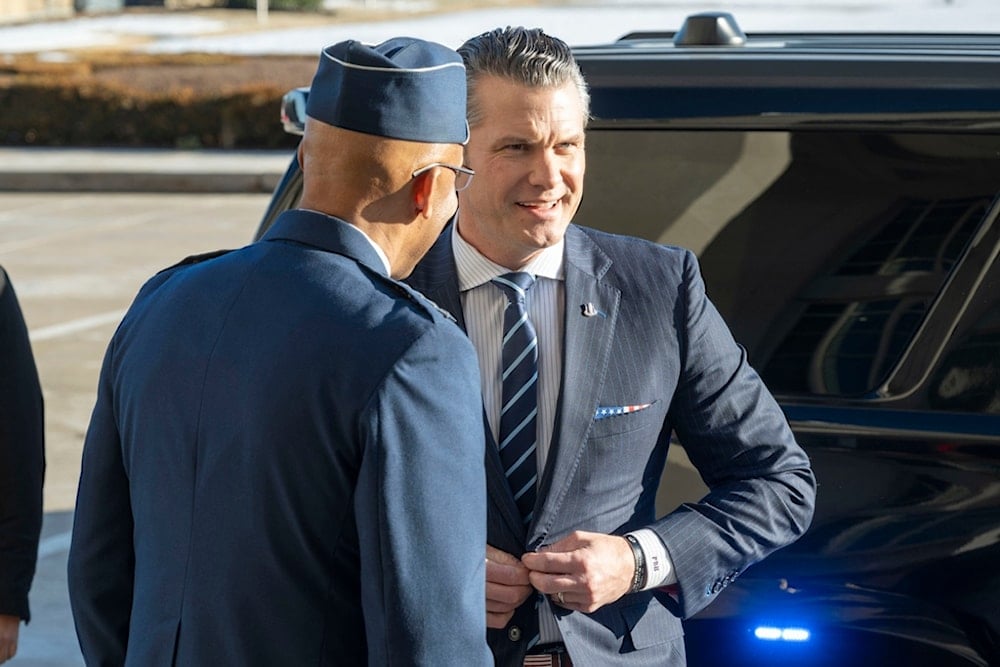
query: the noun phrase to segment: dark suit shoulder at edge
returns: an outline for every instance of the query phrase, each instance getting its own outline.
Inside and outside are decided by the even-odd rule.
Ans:
[[[234,249],[221,249],[214,251],[188,256],[176,263],[157,272],[157,275],[169,271],[179,268],[196,264],[216,258],[234,251]]]
[[[612,233],[589,227],[573,224],[575,228],[584,234],[599,247],[603,249],[618,249],[623,247],[632,249],[639,248],[655,252],[665,252],[670,254],[679,255],[693,254],[691,250],[680,246],[658,243],[639,237]]]

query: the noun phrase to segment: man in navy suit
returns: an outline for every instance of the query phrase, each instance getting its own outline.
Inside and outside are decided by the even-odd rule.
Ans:
[[[537,30],[506,28],[475,37],[459,48],[468,69],[470,138],[465,163],[478,173],[473,185],[461,193],[459,215],[412,274],[409,282],[456,316],[471,338],[479,356],[488,426],[486,459],[488,502],[487,597],[488,638],[498,665],[677,666],[686,663],[681,620],[700,610],[747,567],[800,536],[811,522],[815,491],[814,476],[783,415],[705,293],[696,258],[691,252],[571,225],[583,191],[589,93],[567,45]],[[673,432],[711,490],[705,497],[657,518],[654,503]],[[520,385],[509,382],[526,358],[535,364]],[[507,353],[514,337],[523,337],[522,354]],[[534,436],[519,449],[525,429]]]
[[[456,210],[456,193],[473,175],[461,162],[466,137],[464,68],[456,52],[434,43],[399,37],[372,48],[350,40],[323,50],[307,107],[308,123],[299,154],[306,181],[300,208],[284,213],[261,241],[239,250],[193,258],[158,274],[144,286],[109,344],[85,446],[69,562],[71,604],[84,659],[91,665],[482,665],[491,662],[484,636],[485,493],[482,410],[475,351],[452,319],[398,280],[408,274]]]

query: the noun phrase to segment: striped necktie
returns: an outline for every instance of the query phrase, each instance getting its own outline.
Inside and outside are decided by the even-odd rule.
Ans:
[[[535,502],[537,473],[536,453],[537,389],[538,374],[537,365],[537,337],[527,315],[526,296],[536,279],[526,272],[514,272],[497,277],[492,282],[504,292],[508,299],[508,304],[504,312],[504,327],[502,349],[502,401],[499,432],[500,457],[509,484],[525,525],[530,523]]]

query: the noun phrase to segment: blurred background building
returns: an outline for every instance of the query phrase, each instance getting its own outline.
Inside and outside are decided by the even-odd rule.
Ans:
[[[74,0],[0,0],[0,23],[13,23],[42,20],[65,18],[73,16],[75,11]]]

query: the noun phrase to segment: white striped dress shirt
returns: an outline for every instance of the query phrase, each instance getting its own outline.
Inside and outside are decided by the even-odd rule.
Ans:
[[[490,280],[511,271],[485,258],[453,230],[452,240],[464,317],[468,334],[478,354],[481,374],[484,406],[494,439],[498,440],[500,418],[502,383],[501,379],[503,315],[507,300],[500,288],[492,284]],[[549,450],[560,383],[562,363],[561,347],[564,305],[563,246],[562,242],[544,250],[531,263],[519,270],[535,275],[536,281],[527,296],[528,316],[535,330],[538,342],[538,377],[537,464],[540,478]]]

